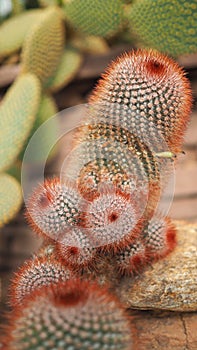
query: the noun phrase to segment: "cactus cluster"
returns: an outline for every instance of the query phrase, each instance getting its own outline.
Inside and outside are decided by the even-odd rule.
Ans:
[[[81,268],[96,265],[96,261],[109,253],[116,255],[117,271],[133,273],[137,269],[135,265],[147,265],[151,259],[164,256],[174,248],[176,241],[176,231],[169,219],[164,217],[156,218],[155,213],[166,180],[162,184],[162,179],[168,177],[169,170],[174,152],[179,152],[188,121],[191,105],[191,93],[189,84],[182,71],[174,61],[154,51],[143,51],[139,50],[124,55],[111,64],[90,98],[90,106],[85,117],[86,123],[78,128],[74,140],[75,152],[70,158],[67,167],[67,174],[73,174],[76,181],[72,183],[67,180],[54,179],[48,180],[34,192],[27,206],[27,215],[32,226],[40,234],[52,238],[57,244],[58,253],[63,260],[68,262],[69,266]],[[166,154],[170,153],[170,158],[166,158]]]
[[[47,180],[35,190],[27,204],[27,218],[33,229],[54,246],[50,254],[44,248],[41,254],[23,265],[16,275],[11,286],[11,295],[10,300],[13,310],[1,341],[4,350],[77,349],[132,350],[135,345],[135,336],[131,322],[120,303],[104,288],[98,284],[84,279],[88,276],[95,277],[103,260],[111,262],[113,269],[119,276],[139,273],[142,268],[172,252],[176,244],[176,228],[169,218],[158,214],[156,209],[163,189],[162,178],[168,176],[172,153],[180,149],[188,120],[191,106],[191,94],[189,84],[182,71],[172,60],[156,52],[139,50],[122,56],[112,63],[90,98],[90,103],[85,114],[85,123],[77,128],[74,140],[75,151],[70,157],[67,168],[67,174],[74,174],[74,180],[55,178]]]

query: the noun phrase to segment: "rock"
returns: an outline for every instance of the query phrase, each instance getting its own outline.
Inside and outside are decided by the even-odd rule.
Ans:
[[[169,255],[165,258],[149,266],[139,275],[132,278],[125,278],[117,283],[116,281],[116,292],[119,297],[126,307],[131,308],[145,310],[151,309],[162,310],[166,310],[186,312],[191,311],[197,311],[197,224],[188,224],[177,222],[175,223],[178,230],[177,236],[178,242],[176,249]]]

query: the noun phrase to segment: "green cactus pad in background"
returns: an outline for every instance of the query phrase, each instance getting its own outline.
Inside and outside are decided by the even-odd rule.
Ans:
[[[167,53],[173,56],[177,56],[183,54],[197,52],[197,4],[196,0],[175,0],[171,1],[161,0],[153,1],[155,0],[135,0],[131,6],[130,11],[128,14],[129,25],[131,29],[135,34],[142,46],[154,48],[162,52]]]
[[[59,0],[38,0],[39,5],[44,7],[57,5],[58,1]]]
[[[82,62],[82,55],[76,50],[71,48],[67,48],[64,52],[60,60],[60,62],[55,73],[53,77],[49,78],[49,79],[46,85],[47,89],[51,92],[55,92],[59,90],[66,85],[72,80],[74,76],[77,72]]]
[[[3,174],[0,174],[0,227],[1,227],[14,217],[20,208],[20,207],[22,203],[22,195],[20,185],[17,180],[13,177],[5,173],[1,173]]]
[[[30,30],[40,17],[42,10],[38,9],[34,9],[13,17],[5,21],[0,28],[0,58],[5,57],[19,50],[22,46],[24,40]]]
[[[1,171],[11,166],[15,160],[21,150],[28,135],[33,125],[39,104],[40,96],[40,85],[38,80],[35,75],[31,74],[24,74],[17,79],[7,93],[2,102],[0,106],[0,169]]]
[[[41,125],[49,119],[49,118],[54,116],[58,111],[55,101],[52,96],[46,94],[42,94],[41,99],[37,114],[33,128],[29,137],[25,144],[25,145],[22,152],[20,156],[20,159],[22,159],[26,148],[31,137]],[[39,144],[35,144],[34,151],[34,152],[31,156],[31,161],[37,162],[42,161],[43,161],[43,159],[42,155],[48,152],[45,151],[50,151],[51,145],[51,138],[53,141],[56,137],[53,135],[57,135],[58,131],[57,128],[56,121],[52,121],[48,124],[46,124],[45,128],[43,131],[43,137],[39,139]],[[55,154],[54,149],[50,154],[51,157]]]
[[[63,18],[61,10],[57,7],[50,7],[43,10],[42,15],[39,20],[32,29],[26,39],[23,47],[22,56],[22,71],[34,73],[40,79],[42,83],[45,83],[49,77],[53,74],[60,61],[64,46],[64,31]]]
[[[21,13],[24,9],[24,4],[22,0],[12,0],[12,14],[16,15]]]
[[[94,350],[131,350],[133,347],[133,330],[128,317],[120,304],[113,295],[109,294],[107,290],[87,281],[70,280],[64,283],[60,283],[56,285],[45,287],[33,293],[29,297],[25,299],[22,306],[15,309],[10,318],[10,324],[7,328],[7,335],[5,341],[7,350],[39,350],[37,349],[47,350],[51,349],[60,350],[64,349],[71,350],[85,350],[89,349]]]
[[[64,6],[65,16],[68,21],[74,28],[87,34],[105,37],[110,37],[117,33],[121,29],[123,20],[123,4],[122,0],[75,0],[71,1],[67,0],[64,0]]]
[[[75,36],[71,41],[72,46],[85,53],[96,54],[106,54],[110,50],[108,45],[105,39],[101,37],[95,36]]]

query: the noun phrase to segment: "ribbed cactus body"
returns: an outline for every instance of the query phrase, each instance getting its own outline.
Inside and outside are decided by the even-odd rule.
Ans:
[[[0,29],[0,58],[5,57],[17,51],[21,48],[24,41],[28,33],[31,29],[33,25],[37,22],[43,10],[37,9],[33,10],[30,10],[23,13],[19,15],[12,17],[4,22],[1,26]]]
[[[166,142],[169,149],[173,152],[179,151],[181,146],[188,121],[191,107],[191,91],[189,83],[182,70],[174,61],[159,53],[152,51],[138,50],[123,55],[111,64],[101,80],[90,98],[90,102],[101,105],[101,110],[106,115],[106,119],[110,124],[115,123],[121,123],[122,126],[133,133],[142,140],[146,142],[149,147],[152,146],[152,150],[156,152],[158,147]]]
[[[43,286],[47,286],[48,285],[66,281],[73,277],[73,272],[64,265],[53,256],[43,256],[41,257],[36,257],[30,260],[25,262],[15,274],[10,289],[10,302],[12,306],[16,306],[23,303],[23,299],[34,291],[39,289]]]
[[[35,75],[27,73],[23,75],[19,76],[7,93],[4,98],[0,106],[0,170],[8,168],[15,160],[22,148],[29,134],[34,122],[38,108],[39,104],[40,96],[40,84],[38,80]]]
[[[35,191],[33,195],[29,200],[27,206],[27,216],[29,221],[31,225],[36,231],[40,233],[48,236],[56,240],[63,240],[65,236],[72,228],[76,226],[79,220],[79,214],[80,206],[82,202],[82,198],[75,185],[68,181],[61,183],[60,179],[54,178],[56,179],[46,180],[44,184],[38,187]]]
[[[67,48],[62,55],[62,56],[54,74],[48,80],[46,84],[46,88],[51,92],[55,92],[59,90],[69,83],[73,78],[77,72],[82,62],[82,57],[80,53],[76,50],[71,48]]]
[[[153,217],[150,221],[149,223],[143,231],[143,241],[146,247],[146,253],[148,257],[154,260],[155,259],[156,260],[162,257],[164,257],[174,249],[176,245],[176,228],[173,223],[172,223],[170,218],[166,217]]]
[[[25,40],[22,53],[22,72],[30,72],[35,74],[40,80],[44,85],[48,78],[53,75],[58,64],[59,64],[61,55],[62,55],[64,46],[64,28],[63,24],[62,13],[60,9],[56,7],[50,7],[43,10],[40,18],[31,30]]]
[[[162,52],[175,56],[191,53],[197,51],[197,28],[196,24],[197,20],[197,5],[196,0],[175,0],[171,1],[161,0],[153,1],[155,0],[135,0],[132,4],[129,12],[127,15],[131,31],[136,34],[137,37],[143,46],[154,48]]]
[[[1,227],[14,217],[20,208],[20,207],[22,203],[22,195],[20,185],[17,180],[13,177],[5,173],[1,173],[0,176],[0,196],[1,200],[0,205],[0,227]]]
[[[64,0],[64,10],[66,18],[75,29],[86,34],[100,36],[105,37],[109,37],[117,33],[120,29],[122,25],[123,17],[123,4],[121,0],[87,0],[83,1],[79,0],[70,1]]]
[[[41,349],[45,350],[56,349],[66,349],[85,350],[89,349],[124,350],[131,350],[133,342],[132,328],[124,311],[117,300],[104,289],[96,285],[92,285],[87,282],[73,281],[69,281],[64,284],[60,284],[53,287],[46,287],[36,293],[32,293],[31,297],[24,302],[22,307],[17,308],[12,315],[10,325],[7,330],[6,345],[7,350],[36,350]]]

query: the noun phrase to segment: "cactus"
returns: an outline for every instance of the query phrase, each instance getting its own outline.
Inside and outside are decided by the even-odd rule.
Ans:
[[[0,205],[0,227],[1,227],[14,217],[20,208],[22,203],[22,195],[20,186],[17,180],[13,177],[5,173],[1,173],[0,176],[0,196],[1,200]]]
[[[72,229],[70,240],[71,241],[69,244],[69,239],[63,240],[61,242],[57,242],[56,248],[59,259],[65,263],[78,273],[80,273],[86,268],[90,269],[95,267],[95,264],[98,259],[97,250],[93,245],[87,234],[87,231],[83,231],[83,230],[77,227],[77,228]]]
[[[131,195],[125,193],[114,187],[106,186],[100,191],[100,194],[92,198],[91,200],[84,209],[83,225],[88,231],[88,235],[96,247],[100,245],[105,252],[111,250],[116,251],[121,249],[136,238],[140,233],[142,224],[140,220],[141,213],[140,211],[139,204],[133,199]]]
[[[23,305],[15,309],[10,318],[10,323],[7,329],[6,336],[3,342],[8,350],[17,350],[62,349],[66,349],[85,350],[89,349],[124,350],[131,350],[133,347],[133,331],[128,317],[119,302],[103,288],[85,281],[72,280],[65,283],[54,286],[43,287],[42,289],[31,294],[30,297],[25,299]]]
[[[22,1],[23,0],[12,0],[12,13],[15,15],[20,14],[24,9],[24,5]]]
[[[143,240],[146,247],[146,253],[148,257],[154,259],[152,260],[157,260],[169,254],[175,248],[176,244],[176,229],[172,222],[170,218],[166,217],[161,217],[157,216],[159,217],[153,217],[146,227],[143,232]]]
[[[10,304],[14,307],[18,305],[22,305],[23,301],[26,296],[31,294],[35,290],[37,290],[44,286],[57,283],[59,282],[63,282],[73,277],[73,272],[64,265],[59,261],[57,260],[55,256],[51,255],[49,256],[35,257],[32,259],[25,262],[15,274],[10,287]]]
[[[106,73],[100,81],[97,87],[90,98],[90,102],[104,105],[104,113],[109,116],[109,122],[113,123],[120,122],[120,117],[123,119],[121,123],[126,129],[131,130],[136,135],[145,136],[148,132],[148,137],[152,138],[151,143],[160,144],[164,138],[169,148],[173,152],[179,152],[182,144],[184,134],[188,123],[191,106],[191,91],[189,83],[182,70],[176,62],[166,56],[154,51],[138,50],[123,55],[110,65]],[[122,111],[125,110],[125,117]]]
[[[50,6],[57,5],[58,1],[59,0],[38,0],[39,5],[45,7]]]
[[[51,95],[42,93],[40,103],[37,113],[35,121],[29,137],[27,140],[20,157],[22,159],[27,145],[31,137],[42,124],[42,123],[46,122],[49,118],[54,116],[58,111],[55,101]],[[31,161],[37,162],[42,161],[43,161],[43,156],[41,155],[46,154],[46,151],[50,150],[51,143],[51,139],[54,140],[56,135],[58,134],[57,126],[55,122],[56,121],[54,121],[47,124],[45,124],[45,128],[43,132],[43,137],[39,139],[39,144],[35,145],[34,151],[31,155]],[[55,149],[53,149],[49,156],[50,160],[55,154]],[[35,148],[38,147],[38,149]]]
[[[38,80],[35,75],[29,74],[25,74],[18,77],[4,98],[0,106],[0,113],[1,117],[0,122],[0,169],[1,171],[9,167],[15,160],[22,148],[26,139],[29,134],[34,122],[39,103],[40,95],[40,85]]]
[[[53,93],[56,92],[67,84],[72,80],[74,76],[77,72],[82,62],[82,57],[78,51],[72,48],[67,48],[64,52],[62,56],[55,72],[54,75],[49,78],[46,84],[46,89]]]
[[[50,180],[46,180],[44,184],[39,186],[29,200],[27,206],[27,211],[26,215],[29,222],[33,229],[42,235],[46,235],[56,240],[63,239],[65,234],[73,228],[71,227],[75,227],[79,220],[79,209],[82,204],[82,198],[79,193],[75,185],[68,181],[61,183],[58,177]]]
[[[115,255],[115,258],[116,268],[120,275],[130,275],[135,274],[140,272],[141,270],[147,263],[146,251],[145,246],[142,240],[138,239],[133,243],[125,248]]]
[[[24,41],[26,37],[31,30],[33,25],[37,22],[41,15],[42,11],[43,10],[37,9],[33,9],[35,10],[30,10],[19,15],[12,17],[4,22],[1,26],[0,29],[0,58],[8,56],[17,51],[21,48]]]
[[[87,34],[92,35],[104,37],[110,37],[117,33],[121,29],[122,25],[123,17],[123,4],[121,0],[88,0],[84,1],[78,0],[69,1],[65,0],[64,3],[64,8],[65,16],[69,23],[77,30]]]
[[[175,0],[171,1],[161,0],[153,1],[155,0],[135,0],[131,5],[130,10],[127,16],[131,32],[135,33],[136,37],[143,46],[154,48],[162,52],[175,56],[196,52],[197,52],[197,28],[196,24],[197,20],[197,5],[196,0]]]
[[[23,46],[22,55],[22,72],[30,72],[35,74],[40,80],[44,85],[49,77],[53,75],[62,55],[64,46],[64,30],[62,14],[61,10],[57,7],[49,7],[49,8],[42,10],[42,15],[35,25],[28,34],[26,38]]]
[[[104,38],[97,36],[90,35],[86,36],[78,35],[71,39],[71,42],[72,46],[85,53],[94,54],[105,54],[109,52],[109,47],[106,40]]]

